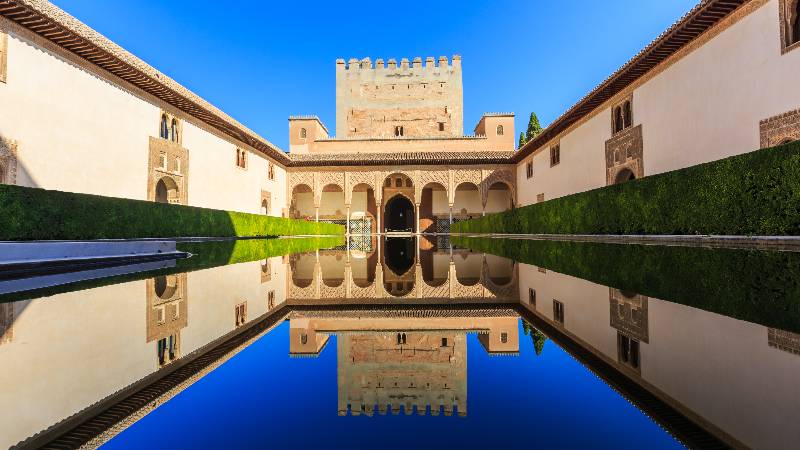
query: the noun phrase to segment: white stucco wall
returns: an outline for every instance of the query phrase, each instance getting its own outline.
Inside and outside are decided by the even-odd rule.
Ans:
[[[138,95],[117,84],[82,68],[63,55],[54,53],[35,45],[26,38],[10,32],[8,42],[7,82],[0,85],[0,136],[17,142],[17,185],[142,200],[147,200],[149,137],[158,135],[161,106],[157,100]],[[286,203],[286,170],[276,164],[274,181],[268,179],[267,158],[251,151],[246,171],[236,165],[236,142],[218,137],[179,115],[183,123],[183,146],[189,150],[188,205],[261,214],[261,190],[271,192],[271,215],[279,217]]]
[[[796,50],[781,55],[778,0],[771,0],[633,90],[633,125],[643,125],[643,162],[645,175],[657,174],[756,150],[759,146],[759,121],[800,108],[800,84],[796,82],[800,67],[800,51]],[[519,205],[536,203],[537,194],[544,194],[546,200],[605,186],[605,141],[611,137],[611,105],[606,104],[584,123],[560,137],[560,165],[550,168],[549,145],[516,165]],[[526,178],[526,163],[533,158],[534,178]]]

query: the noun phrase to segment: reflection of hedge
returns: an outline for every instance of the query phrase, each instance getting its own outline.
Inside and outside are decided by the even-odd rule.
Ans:
[[[627,245],[511,239],[453,237],[454,244],[513,259],[604,285],[709,311],[738,319],[800,333],[800,253],[682,247]]]
[[[576,194],[453,225],[453,232],[466,233],[596,234],[720,234],[743,235],[800,235],[800,141],[782,146],[758,151],[625,183]]]
[[[305,252],[339,246],[344,242],[344,236],[325,236],[319,237],[265,239],[231,240],[208,242],[187,242],[178,244],[178,249],[192,253],[192,257],[176,261],[176,267],[160,270],[134,273],[99,279],[95,279],[12,294],[0,294],[0,303],[39,298],[63,293],[95,288],[154,277],[160,275],[183,273],[226,265],[262,260],[272,257]]]
[[[344,234],[344,227],[337,225],[194,207],[47,190],[14,186],[0,185],[0,240],[66,240],[189,237],[279,236],[295,235]]]

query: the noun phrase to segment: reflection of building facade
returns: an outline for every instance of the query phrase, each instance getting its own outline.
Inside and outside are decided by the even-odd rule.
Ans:
[[[511,260],[461,249],[441,248],[435,243],[424,238],[400,238],[374,239],[369,252],[351,248],[338,250],[319,251],[313,254],[299,254],[290,256],[288,287],[289,299],[353,299],[404,298],[431,299],[498,299],[504,301],[518,300],[518,284],[516,264]]]
[[[147,342],[157,341],[157,357],[159,366],[169,363],[180,357],[180,333],[188,324],[187,274],[174,275],[163,275],[147,280],[146,286],[147,292]]]
[[[549,270],[542,272],[527,264],[519,264],[520,292],[524,293],[522,305],[556,332],[551,337],[558,341],[561,334],[621,373],[638,387],[650,393],[733,448],[795,448],[800,434],[790,418],[800,414],[800,392],[797,388],[796,375],[800,369],[800,339],[797,334],[753,324],[683,305],[612,288]],[[561,305],[561,318],[556,316],[555,302]],[[781,410],[780,418],[775,416],[774,410]]]
[[[477,333],[479,341],[488,353],[494,355],[516,355],[519,350],[517,313],[512,309],[489,309],[455,310],[427,309],[421,305],[415,308],[390,311],[347,310],[327,311],[295,311],[290,314],[290,355],[297,357],[317,356],[325,347],[330,337],[336,335],[337,342],[339,415],[385,414],[389,411],[396,415],[402,408],[406,414],[438,414],[467,416],[466,341],[468,333]]]

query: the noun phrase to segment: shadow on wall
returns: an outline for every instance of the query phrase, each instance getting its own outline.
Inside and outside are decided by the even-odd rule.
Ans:
[[[599,284],[701,309],[746,321],[793,332],[800,332],[800,256],[797,252],[762,251],[637,245],[622,245],[576,242],[494,239],[463,237],[453,237],[453,242],[458,245],[513,259],[519,262],[584,279]]]

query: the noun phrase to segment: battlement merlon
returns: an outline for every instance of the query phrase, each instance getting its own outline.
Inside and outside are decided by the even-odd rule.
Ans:
[[[398,70],[420,69],[433,70],[438,69],[461,70],[461,55],[454,55],[450,61],[445,55],[438,58],[430,56],[426,57],[423,65],[423,58],[418,56],[413,58],[410,62],[408,58],[401,58],[399,65],[396,59],[391,58],[386,61],[380,58],[376,59],[373,65],[372,59],[368,57],[360,59],[354,58],[347,60],[341,58],[336,60],[336,71],[343,71]]]

